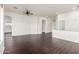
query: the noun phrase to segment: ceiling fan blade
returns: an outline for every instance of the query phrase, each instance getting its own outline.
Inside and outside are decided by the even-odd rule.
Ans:
[[[33,15],[33,13],[29,13],[32,15]]]

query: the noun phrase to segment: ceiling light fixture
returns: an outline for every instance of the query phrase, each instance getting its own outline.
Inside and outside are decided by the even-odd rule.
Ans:
[[[26,10],[25,14],[28,15],[33,15],[33,14],[30,10]]]

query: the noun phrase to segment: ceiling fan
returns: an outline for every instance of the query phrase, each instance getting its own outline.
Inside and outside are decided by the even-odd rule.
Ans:
[[[25,13],[25,14],[29,16],[29,15],[33,15],[33,14],[30,10],[26,10]]]
[[[35,14],[30,11],[31,10],[25,9],[23,12],[24,14],[30,16],[28,15],[33,15]],[[13,8],[18,10],[20,8],[16,7],[13,7]]]

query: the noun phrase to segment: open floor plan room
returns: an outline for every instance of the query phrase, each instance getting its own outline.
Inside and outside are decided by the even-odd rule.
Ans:
[[[4,34],[3,32],[4,39],[0,41],[1,45],[0,43],[0,53],[5,54],[79,54],[79,5],[77,4],[4,4],[4,8],[1,8],[0,10],[5,10],[3,11],[4,15],[4,21],[3,19],[4,25]]]

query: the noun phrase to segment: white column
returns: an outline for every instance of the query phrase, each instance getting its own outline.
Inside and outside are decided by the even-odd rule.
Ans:
[[[3,21],[4,23],[3,18],[4,17],[3,14],[4,14],[3,11],[3,7],[4,6],[0,5],[0,53],[3,53],[4,49],[4,38],[3,25],[4,24]]]

